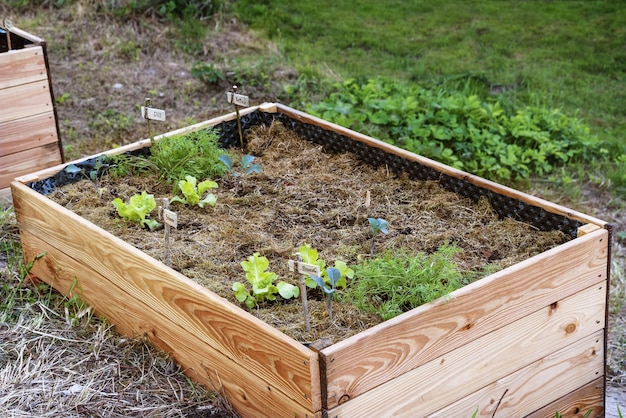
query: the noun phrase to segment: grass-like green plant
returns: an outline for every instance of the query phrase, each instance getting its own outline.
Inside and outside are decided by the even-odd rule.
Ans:
[[[143,226],[147,226],[152,231],[160,225],[156,220],[148,218],[149,214],[156,208],[156,202],[153,195],[143,191],[142,193],[131,196],[128,203],[124,203],[121,198],[115,198],[112,202],[113,206],[117,209],[117,213],[122,217],[130,221],[139,223]]]
[[[218,184],[214,181],[210,180],[205,180],[199,183],[195,177],[188,175],[184,180],[180,180],[178,184],[180,190],[185,197],[174,196],[171,200],[171,204],[176,202],[194,206],[196,205],[202,208],[207,205],[211,206],[215,206],[217,199],[215,195],[211,193],[207,193],[203,199],[203,195],[209,190],[213,188],[217,188]]]
[[[198,178],[218,178],[222,176],[228,171],[218,158],[226,152],[219,145],[219,137],[215,129],[205,129],[181,135],[177,135],[161,138],[151,148],[151,154],[149,159],[161,180],[176,186],[178,181],[188,175]]]
[[[249,308],[253,308],[263,301],[275,301],[278,294],[285,299],[297,298],[300,294],[298,287],[289,283],[282,281],[275,283],[278,274],[268,270],[270,260],[256,252],[246,260],[241,262],[247,280],[252,286],[252,292],[250,292],[242,282],[233,282],[232,289],[236,298],[239,302],[244,303]]]
[[[455,254],[461,251],[457,246],[445,245],[432,254],[419,253],[412,255],[403,250],[387,250],[375,258],[367,259],[353,267],[356,274],[344,292],[345,299],[351,301],[359,309],[365,312],[378,313],[384,321],[402,313],[446,295],[462,286],[463,282],[462,274],[454,260]]]

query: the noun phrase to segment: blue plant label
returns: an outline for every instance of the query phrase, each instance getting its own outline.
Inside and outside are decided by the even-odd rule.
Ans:
[[[228,103],[234,104],[239,106],[248,107],[249,105],[249,97],[244,95],[238,94],[231,92],[227,92],[227,97]]]
[[[160,109],[153,108],[141,106],[141,111],[142,117],[147,119],[154,120],[164,121],[166,120],[165,115],[165,111]]]

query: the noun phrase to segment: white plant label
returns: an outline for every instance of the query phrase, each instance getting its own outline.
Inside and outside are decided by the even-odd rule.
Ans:
[[[297,263],[297,267],[298,273],[310,276],[320,277],[320,270],[318,265],[307,263],[293,261],[295,260],[289,260],[288,263],[289,269],[292,273],[295,269],[296,263]]]
[[[11,21],[7,18],[8,19],[4,19],[4,25],[5,29],[10,31],[11,30],[13,29],[13,25]]]
[[[234,93],[230,92],[227,92],[227,97],[228,103],[234,104],[239,106],[248,107],[249,105],[249,97],[244,95]]]
[[[163,217],[164,223],[165,223],[176,229],[177,227],[177,213],[173,211],[167,209],[163,209]]]
[[[152,120],[166,121],[165,115],[165,111],[160,109],[153,108],[141,106],[141,112],[143,117]]]

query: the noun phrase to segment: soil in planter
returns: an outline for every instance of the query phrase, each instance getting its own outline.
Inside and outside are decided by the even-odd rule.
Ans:
[[[385,218],[389,223],[389,234],[377,236],[375,251],[404,248],[411,253],[432,253],[445,244],[454,244],[463,250],[456,255],[456,262],[469,278],[477,278],[517,263],[567,241],[569,237],[559,231],[544,232],[510,218],[500,219],[485,199],[477,203],[441,188],[437,182],[409,180],[405,175],[397,176],[382,167],[376,169],[348,154],[326,154],[320,146],[302,139],[279,123],[253,128],[247,134],[247,150],[263,168],[261,173],[236,178],[229,176],[217,180],[220,188],[211,190],[217,197],[217,206],[201,208],[175,204],[170,208],[178,213],[178,228],[171,230],[171,259],[173,268],[237,305],[232,290],[233,281],[247,283],[240,263],[255,252],[269,258],[271,271],[277,272],[279,279],[296,284],[299,277],[289,272],[288,261],[299,246],[309,242],[330,267],[338,259],[353,265],[364,257],[370,257],[371,234],[367,217]],[[164,235],[162,229],[150,231],[120,218],[110,202],[117,196],[126,201],[134,194],[145,190],[156,198],[171,197],[172,186],[156,183],[154,176],[134,176],[118,181],[105,175],[98,186],[106,189],[100,194],[92,181],[87,180],[57,189],[48,197],[159,260],[164,260]],[[312,332],[305,332],[301,303],[298,299],[262,305],[251,310],[253,314],[296,340],[308,342],[324,338],[337,342],[381,322],[377,315],[361,313],[347,303],[333,302],[333,320],[329,321],[320,290],[308,290]],[[365,206],[368,191],[371,203]]]

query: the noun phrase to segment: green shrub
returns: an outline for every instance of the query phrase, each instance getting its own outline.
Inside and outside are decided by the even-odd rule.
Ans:
[[[544,175],[563,165],[574,162],[589,162],[606,156],[608,152],[597,138],[590,135],[588,127],[579,119],[565,115],[560,110],[534,106],[521,107],[505,106],[496,99],[484,100],[477,95],[462,91],[428,88],[415,84],[406,84],[381,78],[367,79],[351,79],[335,85],[335,90],[327,99],[307,107],[307,111],[325,119],[381,139],[416,153],[493,180],[505,182],[526,179],[533,175]]]

